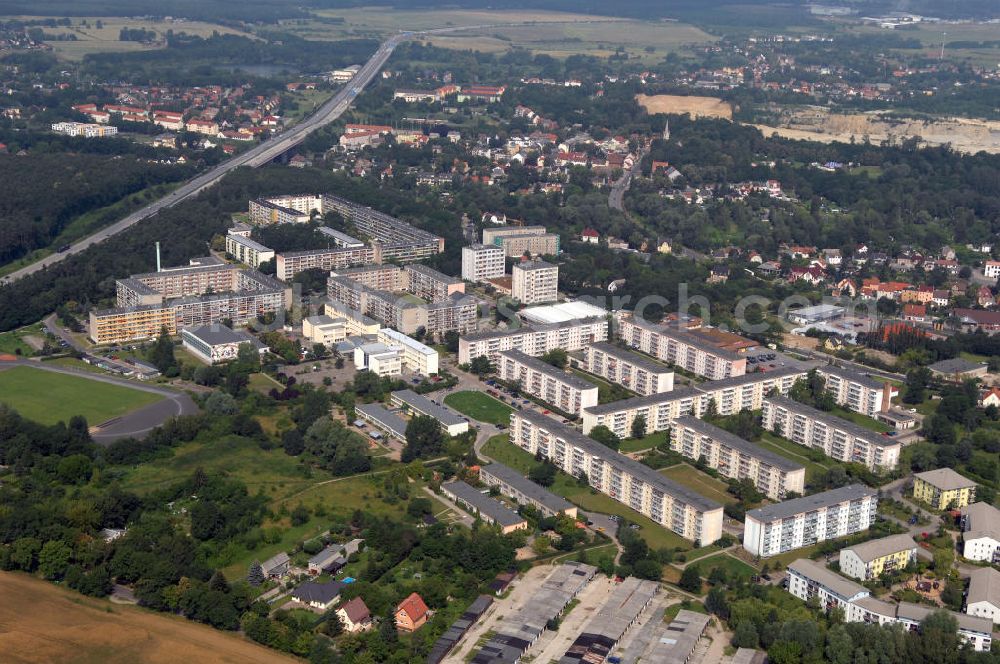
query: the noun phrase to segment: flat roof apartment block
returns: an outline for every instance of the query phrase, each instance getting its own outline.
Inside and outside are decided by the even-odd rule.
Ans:
[[[556,234],[547,232],[546,228],[542,226],[501,226],[503,227],[484,228],[482,232],[482,244],[498,246],[502,248],[506,257],[519,258],[527,253],[533,256],[544,255],[558,255],[560,251],[560,237]]]
[[[586,475],[590,486],[688,539],[706,545],[716,541],[722,534],[722,506],[667,478],[648,467],[599,443],[575,430],[535,411],[525,409],[511,414],[510,440],[523,449],[549,459],[565,472],[578,477]]]
[[[674,385],[674,372],[668,367],[642,355],[619,347],[611,343],[599,342],[583,348],[583,369],[644,396],[673,391]]]
[[[516,264],[512,267],[512,297],[523,304],[529,305],[556,301],[558,297],[558,266],[544,261],[537,260]]]
[[[358,416],[363,420],[372,424],[394,438],[404,443],[405,439],[406,422],[396,414],[388,410],[379,404],[358,404],[355,409]]]
[[[807,369],[788,366],[782,366],[766,372],[758,371],[719,380],[712,380],[696,384],[695,388],[704,394],[700,407],[702,411],[706,409],[710,400],[714,400],[717,412],[724,416],[732,415],[744,410],[760,410],[768,393],[787,394],[797,380],[806,377]]]
[[[874,418],[879,413],[888,411],[891,404],[892,386],[888,382],[877,379],[855,370],[834,365],[824,365],[817,368],[817,373],[825,379],[825,391],[831,394],[837,404],[849,410]]]
[[[619,338],[628,346],[652,356],[657,359],[710,380],[716,380],[743,375],[746,371],[746,357],[718,348],[702,338],[689,332],[667,325],[658,325],[641,320],[628,313],[617,316]]]
[[[784,457],[693,416],[685,415],[676,419],[671,430],[670,449],[696,461],[704,457],[709,468],[717,469],[722,476],[732,479],[749,479],[757,489],[773,500],[782,500],[788,492],[804,494],[805,471],[804,467],[788,460]]]
[[[606,317],[595,318],[546,325],[524,326],[513,329],[480,332],[462,336],[459,341],[458,360],[460,364],[470,363],[475,357],[486,356],[495,364],[501,351],[516,349],[536,358],[553,349],[560,348],[570,352],[580,350],[593,343],[607,340],[609,324]]]
[[[462,278],[468,281],[476,283],[483,282],[489,279],[504,276],[506,268],[504,252],[501,247],[494,245],[476,244],[462,248]]]
[[[359,247],[339,247],[279,253],[275,255],[276,277],[283,281],[291,280],[296,275],[308,269],[333,270],[340,270],[359,265],[372,263],[376,260],[375,251],[370,247],[363,246]]]
[[[898,463],[901,445],[899,441],[875,432],[847,420],[800,403],[784,396],[775,396],[764,399],[762,414],[762,423],[764,428],[805,447],[819,449],[832,458],[845,462],[861,463],[873,471],[892,470]]]
[[[644,418],[647,434],[668,429],[677,418],[683,415],[700,413],[700,403],[703,396],[699,390],[685,386],[666,393],[635,397],[585,408],[582,415],[582,426],[584,433],[589,433],[595,426],[604,425],[622,439],[631,436],[633,422],[640,417]]]
[[[441,490],[443,494],[460,505],[470,510],[487,524],[495,525],[505,534],[519,530],[528,529],[528,524],[525,519],[495,499],[464,482],[460,481],[441,484]]]
[[[497,372],[500,378],[509,383],[518,385],[521,391],[544,401],[565,413],[579,415],[584,408],[598,405],[598,386],[576,375],[557,368],[518,350],[509,350],[498,353]]]
[[[245,236],[238,234],[229,233],[226,237],[226,252],[235,259],[256,269],[261,263],[274,259],[275,251]]]
[[[543,487],[533,482],[514,469],[497,462],[493,462],[480,468],[479,479],[488,486],[498,488],[500,493],[513,499],[520,504],[534,506],[543,516],[547,517],[562,514],[575,518],[577,514],[577,507],[560,496],[552,493]]]
[[[876,491],[860,484],[852,485],[751,510],[746,513],[743,546],[751,554],[762,557],[768,557],[828,540],[867,530],[874,520],[878,501]]]

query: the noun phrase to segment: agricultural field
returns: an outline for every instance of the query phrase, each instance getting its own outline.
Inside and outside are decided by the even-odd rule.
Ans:
[[[662,475],[673,481],[694,491],[704,497],[722,504],[738,502],[736,498],[726,491],[727,487],[725,483],[706,474],[687,464],[683,463],[657,471]]]
[[[227,664],[290,664],[301,660],[253,643],[238,635],[217,630],[180,617],[150,611],[133,606],[116,605],[107,600],[90,598],[30,576],[0,571],[0,593],[6,600],[0,604],[0,652],[4,653],[3,660],[10,664],[38,664],[52,662],[67,664],[124,664],[141,661],[147,664],[170,664],[181,661]]]
[[[0,371],[0,400],[14,408],[24,417],[44,424],[54,424],[60,421],[67,421],[75,415],[83,415],[92,426],[163,399],[160,395],[133,389],[84,377],[52,372],[21,365]]]
[[[444,403],[471,419],[492,424],[505,424],[509,422],[509,417],[513,410],[505,404],[481,392],[461,391],[446,395]]]

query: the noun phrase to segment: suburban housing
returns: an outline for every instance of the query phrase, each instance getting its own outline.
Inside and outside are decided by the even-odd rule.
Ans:
[[[899,534],[865,542],[841,550],[839,562],[841,572],[850,577],[864,581],[879,577],[884,573],[903,569],[911,562],[915,561],[918,547],[909,534]]]
[[[914,481],[913,492],[914,498],[938,510],[961,508],[968,506],[975,498],[977,484],[971,480],[961,475],[950,468],[941,468],[933,470],[914,474]]]

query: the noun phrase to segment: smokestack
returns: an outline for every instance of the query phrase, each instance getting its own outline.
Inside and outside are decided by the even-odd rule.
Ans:
[[[156,250],[156,271],[159,272],[161,271],[161,263],[160,248],[160,244],[157,240],[155,244]]]

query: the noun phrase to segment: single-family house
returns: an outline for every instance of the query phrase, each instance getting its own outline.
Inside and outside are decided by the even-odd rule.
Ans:
[[[281,552],[262,563],[262,569],[266,577],[279,579],[288,574],[290,567],[290,559],[287,553]]]
[[[349,633],[354,633],[367,630],[372,627],[371,613],[361,597],[355,597],[355,598],[343,604],[337,608],[336,612],[341,621],[345,631]]]
[[[420,595],[415,592],[412,593],[396,607],[395,615],[395,619],[397,627],[400,631],[409,632],[414,632],[426,623],[428,618],[429,609]]]
[[[343,582],[337,581],[331,581],[324,583],[320,583],[313,581],[306,581],[292,591],[292,600],[322,611],[328,610],[335,602],[344,586]]]

